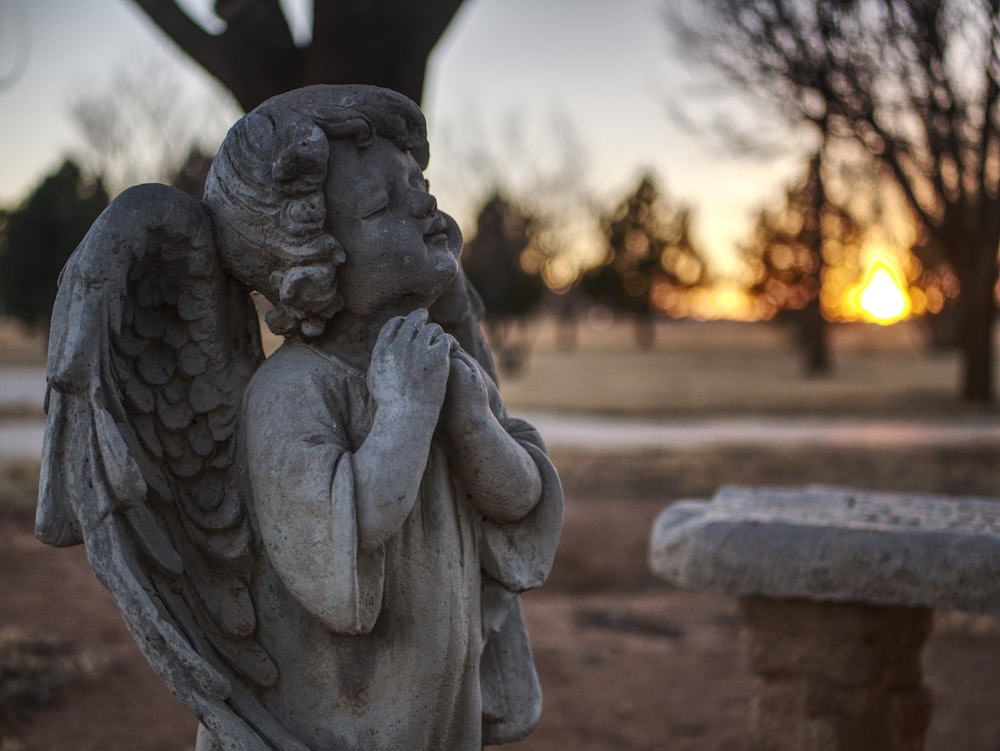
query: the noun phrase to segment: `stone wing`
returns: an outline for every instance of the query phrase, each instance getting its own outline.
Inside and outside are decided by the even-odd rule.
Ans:
[[[256,617],[249,587],[256,551],[238,465],[238,417],[243,388],[262,359],[257,322],[248,293],[219,266],[209,214],[201,203],[165,185],[141,185],[126,191],[103,213],[64,268],[54,309],[48,359],[47,422],[36,533],[42,541],[59,546],[83,543],[95,573],[112,594],[130,631],[158,675],[227,749],[305,749],[250,696],[252,688],[273,685],[278,677],[273,661],[255,641]]]

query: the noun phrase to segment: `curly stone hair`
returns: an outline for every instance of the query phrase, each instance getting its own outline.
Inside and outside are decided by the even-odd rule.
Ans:
[[[326,228],[326,188],[330,140],[349,139],[362,149],[381,136],[412,155],[423,170],[429,157],[425,119],[415,103],[398,93],[380,87],[320,85],[299,89],[271,98],[237,122],[228,133],[208,174],[204,201],[213,217],[217,246],[224,265],[237,279],[265,296],[275,306],[265,319],[273,332],[288,337],[317,337],[341,306],[336,287],[336,270],[345,260],[344,250]]]

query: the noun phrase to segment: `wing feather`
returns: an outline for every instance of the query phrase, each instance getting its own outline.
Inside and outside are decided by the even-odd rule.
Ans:
[[[166,186],[148,185],[126,190],[101,216],[63,270],[50,339],[48,414],[36,535],[54,546],[85,543],[92,568],[113,596],[131,632],[157,673],[228,749],[305,749],[240,684],[273,685],[278,676],[274,663],[254,639],[256,616],[249,586],[256,550],[236,463],[238,413],[243,389],[262,357],[256,320],[247,292],[221,270],[214,246],[210,217],[200,203]]]
[[[178,553],[164,533],[147,507],[143,505],[138,505],[125,512],[126,517],[134,532],[134,538],[145,555],[157,568],[176,576],[184,574],[184,565]]]
[[[93,411],[94,424],[93,429],[101,460],[101,466],[108,489],[117,506],[122,507],[136,505],[146,497],[147,487],[138,465],[133,459],[118,428],[110,414],[104,409],[98,408]]]

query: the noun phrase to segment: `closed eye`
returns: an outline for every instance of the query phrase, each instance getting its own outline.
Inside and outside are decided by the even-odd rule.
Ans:
[[[361,219],[367,219],[376,217],[384,214],[388,207],[388,203],[387,203],[363,215]]]

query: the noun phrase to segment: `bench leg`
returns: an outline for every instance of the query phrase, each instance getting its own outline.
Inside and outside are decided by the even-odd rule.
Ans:
[[[751,731],[754,751],[921,751],[931,715],[931,697],[922,680],[921,649],[932,628],[933,614],[930,609],[746,597],[739,602],[750,666],[758,680],[751,710]]]

